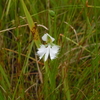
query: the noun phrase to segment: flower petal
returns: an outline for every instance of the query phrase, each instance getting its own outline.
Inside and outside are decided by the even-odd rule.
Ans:
[[[46,49],[45,45],[41,45],[39,49],[38,47],[37,55],[38,54],[40,59],[45,55],[46,51]]]
[[[51,49],[50,47],[50,57],[51,59],[55,59],[59,50],[59,46],[54,45],[54,47],[53,45]]]
[[[48,48],[47,46],[46,51],[44,60],[45,62],[48,58],[50,53],[50,45],[48,45]]]
[[[38,53],[40,60],[43,56],[44,57],[44,61],[46,61],[48,59],[49,55],[51,60],[56,58],[58,52],[60,47],[56,45],[52,44],[54,45],[50,44],[46,44],[48,45],[41,45],[39,49],[38,47],[37,55]]]
[[[48,40],[48,36],[52,41],[52,43],[55,39],[52,37],[47,33],[42,36],[42,40],[47,42]]]

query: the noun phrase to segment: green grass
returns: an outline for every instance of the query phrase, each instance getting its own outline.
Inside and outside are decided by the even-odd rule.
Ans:
[[[0,0],[0,59],[0,100],[100,100],[100,42],[100,1],[98,0],[40,0]],[[48,59],[45,63],[43,60],[39,60],[39,57],[37,55],[37,50],[42,42],[41,38],[45,33],[49,33],[53,37],[55,38],[55,44],[60,45],[60,51],[58,57],[53,60]]]

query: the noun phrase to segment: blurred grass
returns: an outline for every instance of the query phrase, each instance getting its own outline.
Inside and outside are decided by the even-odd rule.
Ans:
[[[0,58],[0,100],[100,100],[100,42],[100,14],[100,1],[98,0],[57,0],[16,0],[0,0]],[[42,61],[37,62],[39,59],[36,54],[37,48],[40,44],[41,37],[46,33],[48,33],[56,39],[55,43],[61,46],[61,48],[57,59],[45,63],[41,60]],[[38,32],[39,36],[38,41],[40,42],[36,42],[31,32],[32,27],[37,24]],[[25,5],[23,6],[21,1],[25,1]]]

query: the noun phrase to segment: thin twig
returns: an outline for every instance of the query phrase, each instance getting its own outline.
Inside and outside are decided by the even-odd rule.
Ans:
[[[37,68],[38,70],[39,76],[41,83],[43,83],[43,79],[41,71],[39,67],[38,63],[35,64],[37,64]],[[37,56],[35,56],[35,57],[37,61]]]
[[[72,49],[64,53],[60,58],[61,59],[62,58],[69,53],[74,51],[81,48],[79,47],[75,47],[77,48],[72,48]],[[94,44],[86,45],[83,47],[86,48],[90,46],[95,46],[96,44],[95,42]],[[100,46],[100,43],[97,44]],[[89,56],[90,56],[90,55],[89,54]]]
[[[13,29],[24,27],[29,25],[27,24],[23,24],[25,25],[19,25],[18,27],[14,27],[3,30],[0,31],[0,33],[12,30],[15,30]],[[49,29],[45,26],[40,24],[39,24],[36,26],[42,27],[47,30]]]
[[[6,95],[7,94],[6,90],[0,85],[0,87],[3,91]],[[7,97],[11,100],[11,97],[9,96]]]
[[[36,85],[36,83],[34,84],[25,90],[25,93],[30,89]]]
[[[18,52],[7,48],[1,48],[3,49],[7,51],[8,51],[18,54]],[[32,57],[30,57],[28,58],[42,65],[44,65],[42,62],[38,61]],[[28,57],[26,55],[21,53],[20,55],[26,57]]]
[[[25,93],[30,89],[36,85],[36,83],[32,85],[30,87],[24,91]],[[19,96],[16,100],[20,99],[21,96]]]
[[[77,43],[79,42],[76,30],[75,31],[74,27],[67,22],[63,22],[66,24],[69,26],[70,26],[70,27],[74,32],[76,37]]]
[[[95,55],[95,54],[83,46],[79,44],[67,37],[66,37],[62,34],[59,35],[63,37],[64,37],[69,41],[81,48],[85,50],[93,55]]]
[[[18,27],[14,27],[3,30],[0,31],[0,33],[12,30],[15,30],[13,29],[24,27],[29,25],[27,24],[23,25],[19,25]]]
[[[4,91],[2,92],[7,93],[4,88],[0,85],[0,88]]]

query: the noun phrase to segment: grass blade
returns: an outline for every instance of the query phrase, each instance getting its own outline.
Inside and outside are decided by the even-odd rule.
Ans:
[[[26,16],[27,22],[28,20],[29,27],[32,33],[34,40],[35,43],[37,47],[39,47],[41,43],[40,40],[39,33],[38,35],[37,27],[33,20],[32,19],[30,14],[26,7],[26,6],[23,0],[21,0],[21,2],[24,12]]]
[[[10,88],[10,83],[6,74],[4,70],[0,64],[0,71],[4,78],[9,88]]]

